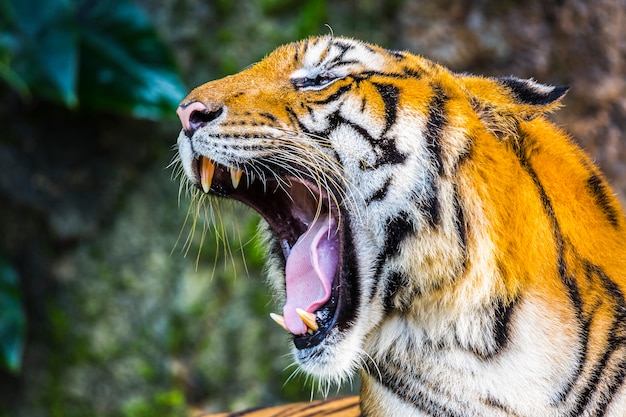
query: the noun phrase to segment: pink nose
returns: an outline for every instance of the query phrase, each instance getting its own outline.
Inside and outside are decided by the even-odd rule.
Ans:
[[[202,127],[218,118],[223,113],[223,107],[220,105],[216,105],[209,109],[206,105],[201,102],[195,101],[190,103],[178,106],[177,114],[181,121],[184,130],[191,134],[201,127]]]
[[[206,106],[200,102],[194,102],[184,105],[180,105],[177,110],[177,114],[182,123],[183,129],[187,131],[192,130],[191,125],[191,116],[193,112],[198,111],[202,112],[206,110]]]

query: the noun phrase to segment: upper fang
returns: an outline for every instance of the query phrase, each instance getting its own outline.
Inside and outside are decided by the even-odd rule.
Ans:
[[[200,179],[202,188],[205,193],[208,193],[210,189],[214,173],[215,167],[214,163],[210,159],[200,155],[200,162],[199,166],[200,174]]]

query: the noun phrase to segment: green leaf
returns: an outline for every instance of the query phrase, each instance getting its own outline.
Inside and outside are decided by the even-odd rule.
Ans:
[[[97,1],[79,0],[78,18],[81,35],[81,61],[79,91],[82,104],[95,109],[127,113],[137,117],[154,119],[174,116],[174,111],[186,91],[179,77],[172,55],[158,37],[156,32],[143,12],[126,0],[103,0]]]
[[[0,30],[0,58],[0,79],[3,79],[8,85],[14,89],[21,95],[25,97],[29,96],[28,86],[24,79],[11,68],[11,63],[15,46],[15,28],[13,24],[15,18],[7,0],[0,0]]]
[[[10,70],[3,70],[4,77],[13,85],[19,79],[29,86],[33,93],[72,107],[77,104],[76,87],[78,64],[78,53],[77,34],[73,19],[74,14],[70,3],[65,0],[9,0],[8,5],[4,7],[9,15],[13,30],[4,36],[3,43],[11,52]]]
[[[143,118],[157,119],[174,116],[174,111],[186,90],[179,76],[172,54],[161,40],[143,11],[126,0],[0,0],[0,22],[5,28],[0,34],[0,77],[24,97],[31,95],[45,98],[70,107],[81,106],[95,110],[112,112]]]
[[[26,321],[24,312],[21,305],[21,295],[19,284],[18,276],[15,270],[4,258],[0,256],[0,366],[16,374],[20,370],[25,337],[25,325]]]

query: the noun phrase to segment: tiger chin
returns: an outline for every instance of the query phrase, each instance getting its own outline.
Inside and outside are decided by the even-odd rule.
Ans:
[[[565,133],[548,121],[545,114],[557,109],[567,89],[512,77],[487,78],[455,73],[422,57],[344,38],[325,36],[280,47],[258,63],[237,74],[197,87],[183,100],[177,112],[184,126],[178,139],[178,154],[187,179],[207,194],[246,203],[264,218],[271,286],[283,300],[282,313],[272,317],[293,336],[293,356],[304,371],[325,381],[340,382],[358,370],[362,378],[360,414],[373,416],[626,416],[626,221],[623,210],[598,169]]]

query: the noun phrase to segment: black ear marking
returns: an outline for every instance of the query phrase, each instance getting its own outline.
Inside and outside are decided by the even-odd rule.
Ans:
[[[558,100],[564,96],[569,89],[569,86],[552,86],[541,84],[529,79],[521,79],[514,77],[502,77],[495,80],[511,90],[516,100],[521,104],[543,106],[548,105]]]

